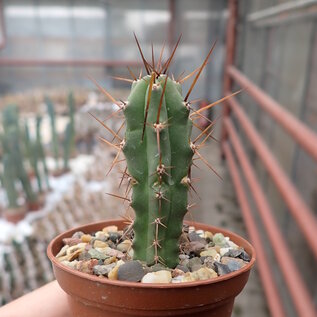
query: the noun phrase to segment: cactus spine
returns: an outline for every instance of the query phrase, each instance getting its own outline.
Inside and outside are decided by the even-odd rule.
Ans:
[[[183,219],[187,211],[187,199],[190,168],[194,152],[191,147],[190,138],[192,123],[189,117],[189,111],[181,94],[181,86],[163,74],[157,77],[155,73],[152,74],[134,82],[124,113],[126,121],[126,128],[125,139],[122,145],[127,162],[128,170],[132,180],[133,191],[131,205],[135,212],[134,229],[135,235],[133,246],[135,258],[151,263],[161,262],[170,267],[174,267],[178,264],[179,244],[179,239],[182,232]]]

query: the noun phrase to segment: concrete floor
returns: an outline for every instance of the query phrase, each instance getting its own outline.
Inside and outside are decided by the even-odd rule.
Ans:
[[[200,152],[223,178],[222,181],[202,163],[198,164],[201,170],[194,168],[193,175],[194,178],[201,178],[195,187],[201,199],[200,200],[193,196],[193,200],[199,205],[191,211],[191,216],[195,221],[202,222],[228,229],[248,239],[248,237],[239,206],[235,196],[235,192],[231,180],[230,175],[226,167],[226,163],[221,161],[220,156],[220,150],[219,145],[214,141],[210,141]],[[246,317],[268,317],[269,315],[263,291],[255,268],[251,274],[247,285],[240,295],[236,298],[232,317],[237,317],[241,316]]]

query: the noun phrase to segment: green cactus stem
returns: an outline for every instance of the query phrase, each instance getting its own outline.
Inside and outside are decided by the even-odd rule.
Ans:
[[[194,153],[190,143],[190,136],[193,124],[189,118],[189,111],[181,94],[181,86],[173,80],[163,74],[157,77],[153,72],[151,76],[147,76],[133,83],[131,92],[124,110],[124,114],[126,121],[126,131],[124,141],[121,145],[125,156],[133,190],[131,205],[135,212],[134,229],[135,235],[133,246],[135,258],[150,263],[161,262],[170,267],[175,267],[178,263],[179,241],[182,231],[183,219],[188,210],[187,197],[189,186],[189,176],[192,159]]]
[[[70,142],[70,151],[71,153],[75,151],[76,150],[75,137],[75,102],[72,91],[68,95],[68,105],[70,121],[70,131],[71,135]]]
[[[15,179],[16,181],[15,169],[14,164],[12,159],[8,153],[3,154],[3,172],[2,183],[4,187],[8,201],[8,207],[12,209],[17,208],[18,206],[17,199],[18,201],[18,193],[16,188]]]
[[[71,122],[69,122],[66,127],[65,130],[63,144],[64,154],[63,152],[64,168],[65,171],[69,170],[69,160],[72,144],[72,137],[73,135],[72,126]]]
[[[31,139],[29,130],[29,126],[26,120],[25,125],[25,145],[28,158],[29,158],[30,164],[35,174],[37,182],[39,192],[43,192],[41,175],[39,168],[39,153],[37,145],[37,142]]]
[[[54,106],[51,100],[47,97],[46,96],[45,101],[49,117],[50,117],[51,127],[52,147],[52,149],[56,164],[56,169],[58,169],[59,148],[58,141],[58,137],[56,127],[56,118],[54,108]]]
[[[38,154],[39,160],[41,160],[43,167],[45,180],[47,189],[50,188],[49,181],[49,175],[48,168],[46,162],[46,158],[42,140],[41,133],[41,129],[42,117],[39,115],[37,115],[36,120],[36,149]]]
[[[18,128],[19,122],[19,116],[18,109],[17,105],[14,105],[12,104],[5,107],[2,113],[2,121],[3,129],[5,133],[9,130],[9,128],[13,126],[13,127]]]

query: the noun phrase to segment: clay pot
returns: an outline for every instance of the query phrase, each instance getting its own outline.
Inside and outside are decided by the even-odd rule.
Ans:
[[[27,207],[29,212],[34,212],[39,210],[42,209],[45,203],[45,194],[44,192],[37,194],[37,198],[36,201],[32,202],[27,202]]]
[[[230,317],[235,297],[239,294],[247,282],[250,271],[255,262],[255,252],[253,248],[246,240],[231,232],[207,225],[195,223],[195,228],[216,232],[221,232],[238,245],[243,247],[252,258],[248,264],[238,271],[213,279],[195,282],[172,284],[147,284],[119,281],[114,281],[83,273],[72,269],[63,265],[56,260],[55,256],[63,245],[62,240],[77,231],[88,233],[95,232],[109,225],[116,225],[122,229],[125,224],[120,220],[113,220],[86,225],[68,231],[55,238],[49,245],[47,251],[48,256],[52,262],[55,275],[58,282],[62,288],[68,295],[69,302],[73,315],[77,317],[97,317],[150,316],[169,316]]]
[[[26,210],[25,206],[19,206],[21,207],[13,208],[9,208],[4,210],[3,215],[6,220],[13,223],[17,223],[22,220],[23,220],[26,214]]]
[[[59,169],[54,169],[56,170],[52,171],[52,175],[55,177],[59,177],[71,171],[70,170],[69,168],[64,169],[66,168],[61,168]]]

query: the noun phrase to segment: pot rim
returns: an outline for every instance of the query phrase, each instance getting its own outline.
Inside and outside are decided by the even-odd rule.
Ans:
[[[256,255],[254,247],[246,240],[237,234],[225,229],[206,224],[193,221],[184,221],[185,224],[192,225],[199,228],[202,227],[209,227],[214,232],[218,230],[225,235],[230,235],[236,238],[242,239],[242,240],[250,249],[252,254],[250,262],[246,264],[243,268],[216,278],[199,281],[178,283],[148,283],[132,282],[115,280],[111,280],[107,278],[102,278],[75,270],[59,262],[56,258],[52,251],[52,246],[63,236],[81,230],[86,227],[104,223],[108,225],[125,221],[120,219],[111,219],[87,224],[73,228],[62,233],[55,237],[49,244],[47,248],[47,255],[52,263],[61,270],[78,277],[102,284],[108,284],[119,287],[127,287],[140,289],[153,288],[166,289],[183,288],[194,287],[218,283],[228,280],[248,271],[252,268],[256,260]]]

